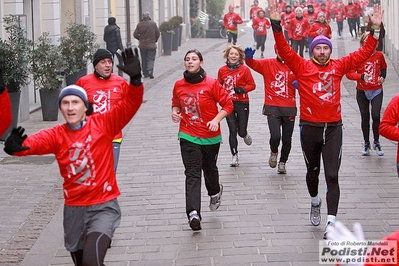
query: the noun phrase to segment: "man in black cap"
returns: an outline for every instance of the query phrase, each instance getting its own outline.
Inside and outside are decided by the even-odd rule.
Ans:
[[[122,100],[125,98],[128,88],[126,80],[122,77],[113,73],[112,74],[113,64],[113,56],[111,52],[105,49],[100,48],[93,54],[93,60],[94,72],[79,79],[76,84],[81,87],[87,92],[88,100],[93,106],[93,113],[103,113],[107,112]],[[113,140],[114,162],[114,169],[116,173],[119,160],[120,148],[122,141],[122,130],[115,135]]]

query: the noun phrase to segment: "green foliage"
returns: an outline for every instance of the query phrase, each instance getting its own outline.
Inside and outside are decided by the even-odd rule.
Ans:
[[[205,34],[204,33],[205,28],[203,24],[198,20],[200,19],[195,19],[191,21],[191,37],[194,38],[200,38],[204,37]]]
[[[206,13],[209,15],[210,19],[213,19],[217,21],[223,17],[224,9],[226,2],[226,0],[206,0]]]
[[[0,67],[3,71],[4,79],[9,92],[19,92],[22,86],[29,84],[29,59],[32,47],[32,42],[26,38],[26,31],[21,28],[19,16],[14,15],[4,16],[3,18],[5,30],[8,36],[7,40],[0,39]]]
[[[193,19],[197,17],[199,10],[199,0],[190,0],[190,18]]]
[[[173,28],[175,28],[179,26],[183,23],[183,18],[180,16],[174,16],[168,21],[171,22],[173,24]]]
[[[37,40],[35,44],[35,47],[32,52],[32,67],[31,71],[32,73],[35,86],[35,89],[60,89],[63,81],[65,77],[64,72],[64,58],[62,57],[60,49],[58,45],[53,44],[48,32],[44,32]]]
[[[171,33],[175,31],[173,31],[174,27],[173,23],[169,21],[165,21],[161,23],[159,27],[160,32],[167,32]]]
[[[94,53],[100,46],[96,43],[96,36],[90,29],[87,25],[76,23],[71,21],[65,31],[66,36],[60,38],[60,45],[62,56],[66,63],[66,74],[69,75],[86,68],[88,60],[91,60]]]

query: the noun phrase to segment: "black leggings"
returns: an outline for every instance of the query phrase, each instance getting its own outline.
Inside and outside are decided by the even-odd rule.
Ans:
[[[265,42],[267,38],[267,35],[257,35],[256,38],[257,42],[256,40],[257,45],[256,43],[256,49],[257,49],[261,48],[261,52],[264,52],[265,50]]]
[[[348,18],[347,21],[348,21],[349,31],[352,37],[356,37],[357,35],[357,29],[356,22],[356,18]],[[355,35],[353,35],[352,31],[356,32],[355,33]]]
[[[378,129],[380,124],[380,114],[382,105],[383,97],[383,91],[372,99],[371,101],[367,99],[366,95],[364,90],[357,89],[356,97],[360,112],[361,116],[361,127],[365,143],[370,141],[369,137],[370,133],[370,103],[371,105],[372,129],[373,133],[374,141],[379,141],[379,133]]]
[[[227,32],[228,39],[228,43],[233,43],[231,44],[236,45],[237,41],[237,36],[239,35],[230,31]]]
[[[269,127],[270,135],[270,141],[269,139],[270,148],[273,153],[277,153],[280,142],[282,139],[282,146],[281,151],[280,162],[287,162],[289,154],[291,150],[292,141],[292,137],[295,121],[295,116],[283,116],[267,115],[267,119]]]
[[[234,155],[239,151],[237,149],[238,145],[237,134],[243,139],[247,134],[247,130],[249,115],[249,102],[245,102],[233,101],[234,106],[234,110],[230,115],[226,117],[226,119],[229,129],[229,142],[230,146],[231,154]]]
[[[322,155],[327,189],[326,198],[328,215],[332,215],[336,216],[337,212],[340,195],[340,190],[338,182],[338,174],[341,162],[342,146],[342,126],[319,127],[307,125],[302,125],[300,128],[300,137],[303,154],[307,168],[306,181],[309,193],[312,198],[318,195],[318,191],[320,167],[320,161]]]
[[[73,260],[75,266],[100,266],[105,265],[104,260],[107,250],[110,246],[111,240],[108,236],[99,232],[94,232],[87,235],[85,243],[84,250],[79,250],[75,252],[71,252],[71,256]]]

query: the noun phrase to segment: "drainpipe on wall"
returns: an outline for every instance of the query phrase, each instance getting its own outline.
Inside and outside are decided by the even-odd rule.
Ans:
[[[125,0],[126,19],[126,24],[127,38],[127,42],[126,47],[131,47],[131,32],[130,11],[130,0]]]

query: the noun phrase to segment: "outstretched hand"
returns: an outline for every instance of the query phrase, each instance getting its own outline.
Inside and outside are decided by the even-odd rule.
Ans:
[[[22,144],[27,137],[26,133],[25,135],[24,133],[25,129],[23,127],[19,126],[18,128],[14,128],[4,143],[4,150],[7,154],[12,155],[16,152],[18,152],[30,149],[30,147],[26,146],[22,146]]]
[[[117,67],[128,75],[129,75],[131,80],[130,81],[133,85],[138,86],[142,83],[141,80],[141,66],[139,58],[138,50],[136,47],[134,50],[134,54],[132,48],[126,48],[122,53],[123,63],[125,64],[121,65],[117,65]]]
[[[245,57],[245,58],[252,59],[256,51],[256,50],[251,47],[246,47],[244,51]]]
[[[269,9],[269,15],[271,20],[281,20],[281,14],[278,10],[276,6],[276,5],[273,4]]]
[[[381,6],[379,4],[375,4],[374,3],[373,14],[369,14],[369,19],[372,23],[372,28],[376,29],[380,28],[382,21],[382,19],[384,12],[385,11],[381,10]]]

